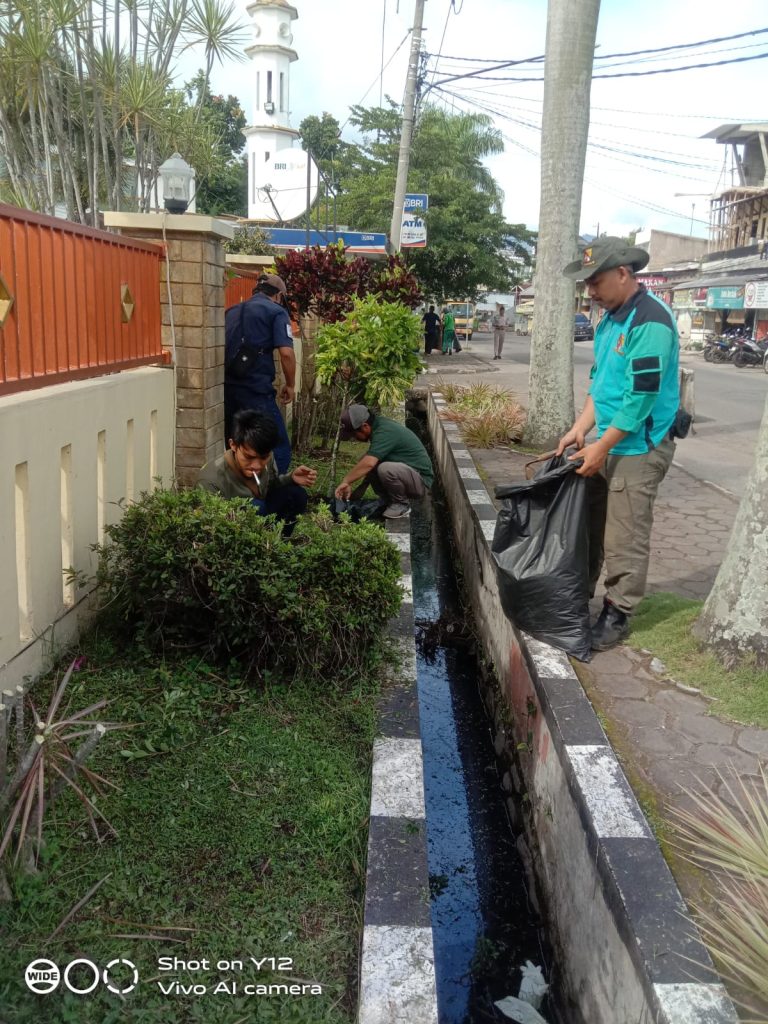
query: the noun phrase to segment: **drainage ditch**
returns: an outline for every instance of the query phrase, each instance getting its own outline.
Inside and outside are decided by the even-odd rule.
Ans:
[[[508,1020],[493,1003],[519,991],[522,965],[528,960],[542,967],[547,982],[552,981],[551,956],[523,860],[515,840],[506,801],[516,799],[518,820],[522,813],[522,801],[502,788],[491,729],[477,686],[482,668],[475,646],[471,614],[461,601],[450,540],[450,519],[437,481],[430,499],[414,505],[411,526],[411,550],[414,610],[417,630],[417,668],[424,769],[432,921],[440,1024],[472,1024]],[[555,993],[548,994],[539,1012],[553,1024],[560,1020]]]

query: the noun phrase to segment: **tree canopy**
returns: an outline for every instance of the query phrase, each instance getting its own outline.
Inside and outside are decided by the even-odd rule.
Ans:
[[[503,140],[487,115],[451,112],[429,105],[421,112],[414,135],[408,182],[409,191],[429,194],[427,249],[406,251],[407,259],[419,277],[426,293],[439,301],[452,297],[476,297],[483,289],[503,291],[530,273],[534,236],[522,225],[508,225],[502,214],[503,193],[482,159],[503,151]],[[302,145],[310,150],[326,176],[335,183],[338,194],[338,221],[359,230],[388,231],[391,215],[402,117],[391,99],[386,107],[351,107],[350,123],[361,135],[360,143],[341,142],[338,121],[329,114],[305,119],[300,126]]]
[[[213,148],[204,168],[196,176],[196,209],[198,213],[214,216],[223,213],[245,217],[247,213],[247,183],[248,175],[246,159],[242,154],[246,141],[243,131],[246,126],[246,117],[237,97],[211,94],[205,72],[201,69],[185,87],[186,96],[193,106],[200,123],[205,126],[213,142]]]
[[[216,162],[219,134],[214,119],[203,114],[210,72],[216,60],[241,58],[242,35],[233,19],[235,4],[226,0],[175,0],[170,4],[127,3],[122,0],[62,0],[13,0],[0,9],[0,187],[3,197],[26,207],[50,214],[63,204],[68,218],[96,224],[99,209],[147,209],[152,203],[159,165],[177,149],[203,178]],[[174,61],[189,46],[202,46],[205,64],[196,105],[189,105],[182,89],[173,88]]]

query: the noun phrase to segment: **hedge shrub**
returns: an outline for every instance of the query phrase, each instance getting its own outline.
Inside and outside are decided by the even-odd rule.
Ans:
[[[246,500],[229,500],[198,490],[178,492],[157,490],[126,509],[119,523],[106,527],[107,542],[99,548],[97,582],[104,617],[153,650],[196,650],[223,663],[234,659],[258,678],[268,671],[289,679],[307,671],[341,678],[365,668],[378,651],[383,628],[400,606],[399,555],[380,527],[369,523],[334,523],[329,513],[321,511],[301,518],[290,541],[283,538],[279,525],[258,515]]]

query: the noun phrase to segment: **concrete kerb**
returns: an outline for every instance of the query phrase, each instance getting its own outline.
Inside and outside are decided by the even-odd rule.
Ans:
[[[478,630],[499,682],[502,697],[486,701],[493,710],[497,751],[523,783],[538,883],[543,891],[565,992],[576,1019],[595,1024],[642,1021],[658,1024],[736,1024],[738,1019],[650,829],[590,703],[564,654],[517,631],[502,613],[491,549],[496,510],[455,424],[441,420],[442,395],[427,395],[427,416],[434,453],[449,506],[451,521]]]
[[[418,698],[410,550],[410,522],[406,519],[387,523],[388,536],[401,552],[401,586],[404,595],[399,615],[391,624],[390,635],[401,656],[397,677],[386,689],[379,707],[379,734],[374,743],[364,922],[360,967],[359,1024],[437,1024],[438,1017],[426,842],[426,817]]]

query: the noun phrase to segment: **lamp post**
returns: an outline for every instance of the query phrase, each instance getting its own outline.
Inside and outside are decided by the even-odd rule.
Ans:
[[[170,213],[185,213],[191,199],[191,185],[194,178],[194,170],[183,158],[176,152],[159,167],[159,176],[163,186],[164,207]]]

